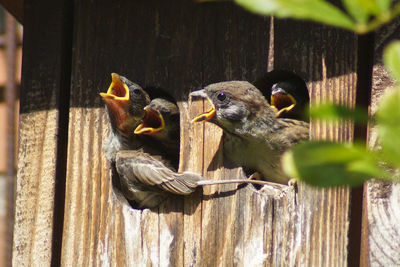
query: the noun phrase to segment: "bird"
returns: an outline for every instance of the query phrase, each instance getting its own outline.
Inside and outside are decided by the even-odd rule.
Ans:
[[[158,143],[160,147],[169,157],[172,161],[176,163],[178,162],[180,146],[180,115],[178,106],[173,102],[168,99],[161,97],[152,99],[151,103],[144,108],[145,114],[144,118],[134,131],[134,134],[139,135],[147,135]]]
[[[276,112],[270,105],[259,89],[252,84],[246,81],[228,81],[209,85],[202,89],[191,93],[190,97],[199,97],[207,100],[211,103],[211,107],[207,112],[200,114],[191,121],[195,122],[208,121],[215,124],[223,129],[223,142],[224,156],[229,162],[260,174],[263,180],[285,184],[291,179],[283,171],[281,165],[281,157],[283,153],[298,143],[303,141],[309,139],[309,127],[308,123],[304,121],[277,117]]]
[[[267,73],[261,78],[254,83],[255,87],[259,89],[267,99],[272,107],[277,111],[277,117],[284,118],[288,118],[308,121],[307,112],[310,100],[307,85],[301,77],[292,72],[284,70],[274,70]]]
[[[99,93],[105,103],[108,116],[111,126],[111,131],[108,137],[103,143],[103,148],[105,155],[109,162],[114,163],[115,161],[116,153],[121,150],[137,149],[141,144],[141,139],[134,135],[134,130],[141,122],[145,114],[144,107],[150,103],[150,98],[147,92],[142,87],[137,84],[132,82],[125,77],[117,74],[118,73],[111,73],[112,81],[106,93]]]
[[[203,180],[201,175],[190,171],[180,172],[176,171],[178,163],[179,153],[179,110],[176,104],[164,98],[155,98],[144,108],[145,114],[142,121],[133,132],[137,136],[145,136],[146,140],[138,150],[126,150],[118,152],[116,158],[116,168],[124,187],[125,196],[136,203],[138,208],[153,208],[157,206],[167,198],[171,194],[182,195],[186,195],[195,191],[198,186],[198,181]]]

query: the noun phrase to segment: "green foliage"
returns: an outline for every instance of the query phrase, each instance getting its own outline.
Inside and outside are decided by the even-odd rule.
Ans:
[[[282,18],[291,18],[309,20],[343,28],[361,34],[372,31],[391,20],[400,14],[400,3],[396,3],[396,5],[392,6],[392,0],[342,0],[346,13],[326,0],[235,0],[235,2],[252,12],[263,15],[271,15]]]
[[[264,15],[272,15],[284,18],[289,17],[299,19],[307,19],[316,21],[351,30],[355,27],[354,23],[351,18],[342,12],[341,10],[325,1],[317,0],[234,0],[240,5],[253,12]]]
[[[382,100],[379,110],[376,116],[378,127],[378,132],[380,139],[380,143],[382,147],[382,154],[385,160],[389,162],[396,167],[400,168],[400,105],[399,107],[400,99],[400,89],[396,88],[395,90],[387,92]]]
[[[331,104],[332,103],[328,103],[317,106],[310,108],[310,116],[315,119],[334,120],[350,119],[356,121],[354,122],[366,124],[369,119],[367,113],[367,111],[356,108],[357,109],[352,109],[344,106]]]
[[[398,81],[400,81],[400,41],[395,41],[391,43],[385,48],[383,58],[385,66],[386,66],[391,73],[394,78]]]
[[[283,160],[283,164],[285,172],[292,177],[299,177],[304,181],[312,185],[325,186],[334,186],[347,185],[354,186],[361,185],[366,178],[379,177],[388,177],[387,173],[379,167],[376,159],[376,155],[371,152],[366,151],[363,145],[342,144],[319,141],[311,141],[299,145],[284,155]]]

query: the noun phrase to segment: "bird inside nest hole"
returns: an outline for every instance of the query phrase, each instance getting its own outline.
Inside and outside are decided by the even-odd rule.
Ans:
[[[310,98],[309,91],[305,82],[301,77],[293,72],[286,70],[273,70],[261,76],[253,83],[263,94],[271,106],[277,111],[278,117],[307,121],[309,121],[308,113]]]
[[[287,184],[290,179],[283,171],[281,163],[281,158],[284,152],[288,150],[298,143],[309,139],[309,124],[300,118],[309,101],[308,91],[304,81],[294,74],[282,76],[288,72],[278,72],[274,71],[263,76],[263,83],[258,80],[257,84],[260,88],[246,81],[228,81],[211,84],[200,90],[191,93],[191,97],[207,99],[212,107],[207,111],[196,116],[191,122],[210,122],[223,129],[223,145],[224,157],[232,166],[242,167],[246,170],[259,173],[262,180],[283,184]],[[258,175],[253,175],[249,178],[254,178]]]

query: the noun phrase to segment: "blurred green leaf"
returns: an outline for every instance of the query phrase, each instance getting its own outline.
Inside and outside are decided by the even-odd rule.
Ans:
[[[400,88],[396,88],[396,89],[386,92],[381,101],[376,117],[377,122],[378,126],[378,130],[380,143],[382,147],[382,153],[385,158],[390,162],[394,164],[400,168]]]
[[[383,56],[384,63],[393,76],[397,81],[400,81],[400,41],[393,41],[385,48]]]
[[[317,119],[333,120],[344,119],[354,119],[355,122],[362,123],[367,123],[369,118],[367,111],[363,111],[362,109],[358,108],[353,109],[339,105],[327,103],[328,104],[323,104],[316,106],[310,107],[310,117]]]
[[[389,10],[392,4],[392,0],[375,0],[377,6],[379,11],[382,12]]]
[[[328,2],[320,0],[235,0],[236,3],[253,12],[264,15],[273,15],[279,17],[289,17],[299,19],[313,20],[314,21],[323,23],[334,26],[341,27],[346,29],[353,30],[355,25],[351,18],[336,7]]]
[[[310,184],[320,186],[336,186],[347,185],[354,186],[361,185],[367,179],[374,177],[388,177],[387,173],[378,166],[377,161],[374,154],[368,151],[361,145],[340,144],[336,143],[315,141],[300,144],[290,151],[286,153],[283,158],[283,164],[284,170],[289,176],[298,178]]]
[[[382,12],[386,12],[391,6],[391,0],[342,0],[344,5],[345,5],[347,11],[351,14],[354,12],[362,12],[369,15],[378,15]],[[355,10],[357,9],[361,10],[359,11]]]
[[[373,0],[343,0],[343,3],[346,9],[351,16],[359,22],[364,23],[368,21],[370,13],[369,11],[370,7],[369,6],[370,2],[373,2]]]

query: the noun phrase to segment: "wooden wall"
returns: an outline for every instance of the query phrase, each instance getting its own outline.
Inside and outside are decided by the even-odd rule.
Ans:
[[[359,54],[360,45],[356,36],[351,33],[311,23],[287,20],[274,20],[253,15],[228,2],[201,3],[181,0],[172,4],[166,1],[76,1],[74,5],[66,0],[55,3],[49,0],[43,0],[36,3],[25,3],[24,19],[25,29],[21,102],[19,167],[18,172],[13,263],[17,266],[44,265],[85,266],[312,266],[345,266],[358,261],[349,247],[351,197],[349,188],[316,189],[300,183],[298,191],[286,186],[268,187],[258,190],[252,186],[225,185],[208,187],[184,198],[171,198],[156,209],[135,210],[131,208],[119,193],[112,188],[109,166],[102,152],[102,141],[109,132],[103,105],[98,93],[108,88],[111,72],[117,72],[144,86],[159,86],[167,89],[177,99],[181,112],[181,146],[180,169],[201,172],[208,179],[232,179],[242,175],[241,170],[224,167],[220,143],[221,129],[208,123],[191,125],[189,121],[200,111],[206,109],[202,102],[188,103],[188,92],[214,82],[229,80],[255,80],[271,69],[287,69],[300,74],[308,84],[313,104],[328,100],[355,106],[357,79],[363,77],[358,64],[366,61]],[[353,139],[352,124],[329,124],[322,122],[311,122],[311,138],[344,141]],[[366,257],[365,266],[372,262]]]

